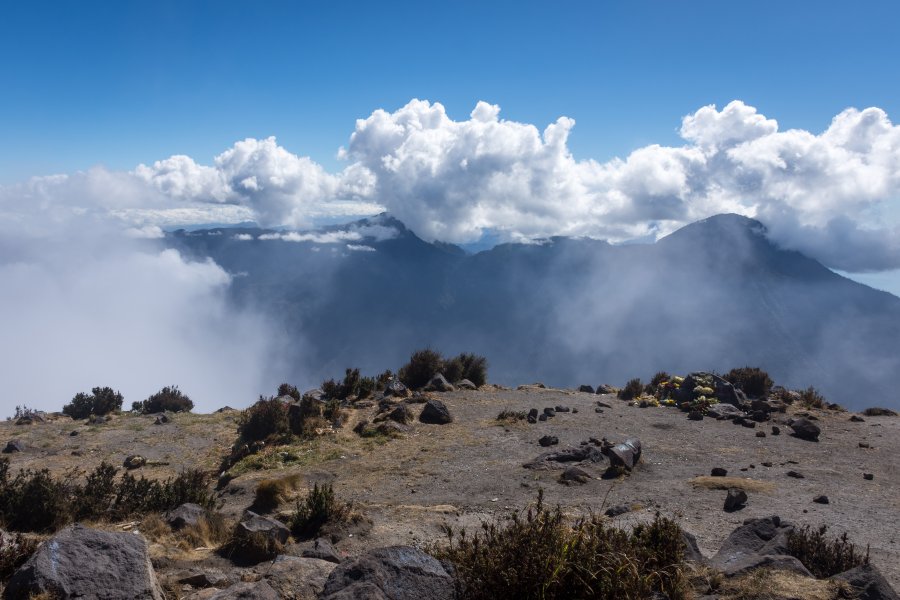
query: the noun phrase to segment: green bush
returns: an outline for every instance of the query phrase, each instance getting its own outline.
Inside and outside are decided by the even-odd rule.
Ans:
[[[261,395],[257,402],[242,412],[238,426],[239,440],[246,443],[269,440],[273,438],[283,438],[290,435],[291,431],[288,414],[288,405],[276,398],[266,398]]]
[[[418,389],[424,387],[431,379],[435,374],[441,372],[445,362],[439,353],[429,349],[417,350],[412,354],[408,363],[401,367],[398,372],[398,376],[401,382],[411,389]]]
[[[192,502],[208,508],[213,507],[214,499],[209,490],[209,476],[200,470],[186,470],[176,477],[162,481],[137,478],[126,472],[120,479],[116,479],[117,469],[103,462],[80,483],[78,473],[73,471],[56,478],[47,470],[22,470],[14,477],[10,477],[8,459],[2,458],[0,462],[0,520],[7,529],[22,532],[52,532],[75,520],[118,520],[152,512],[164,512],[187,502]]]
[[[351,508],[349,504],[337,500],[331,484],[324,484],[320,486],[315,483],[313,488],[303,501],[298,500],[291,521],[292,532],[299,537],[312,537],[327,523],[336,523],[348,520]]]
[[[623,400],[632,400],[640,396],[644,390],[644,386],[639,378],[635,378],[628,381],[623,389],[618,392],[617,397]]]
[[[723,378],[730,383],[744,392],[749,396],[759,398],[767,396],[774,384],[773,380],[769,377],[768,373],[757,367],[743,367],[730,370]]]
[[[279,397],[284,396],[288,396],[292,397],[295,401],[299,401],[301,397],[299,390],[293,385],[287,383],[283,383],[278,387],[277,394]]]
[[[867,546],[865,556],[858,552],[854,544],[849,541],[846,533],[835,539],[828,539],[827,534],[827,526],[823,525],[817,529],[812,529],[808,526],[796,529],[788,535],[788,553],[798,559],[817,578],[824,579],[864,564],[869,564],[869,550]]]
[[[684,548],[680,528],[673,522],[657,515],[654,521],[645,525],[636,525],[630,532],[607,525],[601,517],[593,515],[569,524],[558,506],[554,511],[543,506],[543,494],[539,492],[537,504],[524,514],[517,512],[502,520],[484,524],[470,537],[464,529],[457,534],[450,525],[444,526],[448,544],[429,549],[437,558],[449,561],[455,568],[459,597],[464,600],[484,600],[498,598],[545,599],[591,598],[596,599],[640,599],[661,596],[676,600],[686,598],[688,585],[682,572]]]
[[[124,400],[122,394],[108,387],[94,387],[91,394],[77,393],[69,404],[64,405],[62,412],[74,419],[82,419],[87,418],[91,415],[104,415],[121,409]]]
[[[166,411],[177,412],[188,412],[192,410],[194,406],[192,400],[175,386],[166,386],[156,393],[152,395],[142,402],[135,402],[132,406],[132,410],[145,414],[152,414]]]

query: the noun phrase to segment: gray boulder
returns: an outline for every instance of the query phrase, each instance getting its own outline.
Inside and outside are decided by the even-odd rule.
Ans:
[[[713,404],[708,408],[706,413],[708,417],[720,420],[740,418],[744,416],[744,412],[733,405],[725,403]]]
[[[233,585],[210,596],[207,600],[280,600],[279,594],[265,581],[260,581],[256,582],[240,582]]]
[[[790,421],[789,425],[793,431],[793,435],[798,438],[809,441],[816,441],[817,443],[821,431],[819,427],[808,419],[801,417]]]
[[[207,512],[204,508],[194,503],[185,503],[166,513],[166,521],[173,530],[178,530],[188,526],[196,526],[200,520],[206,516]]]
[[[585,393],[594,394],[595,392],[594,388],[593,387],[589,385],[584,384],[579,386],[578,391],[581,392]]]
[[[304,550],[301,555],[306,558],[314,558],[331,562],[336,564],[342,561],[341,557],[328,539],[324,538],[317,538],[314,542],[312,547]]]
[[[809,577],[813,576],[796,558],[789,556],[787,550],[788,536],[794,529],[793,524],[783,521],[777,516],[745,520],[743,525],[734,530],[725,541],[717,553],[710,561],[711,565],[729,577],[742,574],[760,568],[774,568],[791,571]]]
[[[4,598],[10,600],[22,599],[43,594],[63,600],[78,598],[90,598],[98,600],[163,600],[164,597],[151,564],[146,540],[141,536],[130,533],[106,532],[75,525],[62,530],[41,544],[33,556],[15,572],[4,591]]]
[[[636,438],[628,438],[623,442],[608,448],[606,452],[612,467],[621,467],[630,470],[637,465],[640,459],[642,450],[641,442]]]
[[[453,419],[448,409],[444,403],[438,400],[430,399],[425,404],[419,418],[422,423],[431,424],[446,424],[451,423]]]
[[[454,391],[454,386],[449,383],[441,373],[436,373],[431,379],[424,389],[431,392],[450,392]]]
[[[24,452],[26,447],[24,443],[20,440],[15,439],[9,441],[2,451],[4,453],[9,453]]]
[[[854,597],[860,600],[900,600],[900,598],[887,581],[873,565],[866,564],[831,577],[832,580],[845,581],[853,587],[858,595]]]
[[[748,499],[747,495],[745,491],[737,488],[728,489],[726,498],[724,504],[724,510],[727,512],[732,512],[743,508]]]
[[[286,600],[311,600],[317,597],[322,591],[326,581],[336,566],[335,563],[315,558],[281,555],[271,564],[267,563],[259,568],[260,573],[268,584],[277,592],[279,598]]]
[[[235,528],[230,549],[230,558],[236,562],[246,564],[253,564],[272,559],[282,550],[290,535],[290,530],[281,522],[271,518],[259,515],[248,510],[241,521]]]
[[[321,600],[452,600],[456,598],[454,579],[442,563],[419,549],[408,546],[395,546],[373,550],[352,561],[345,562],[334,569],[325,584]]]
[[[462,379],[461,381],[457,382],[456,387],[461,389],[472,390],[476,390],[477,386],[474,383],[467,379]]]
[[[391,379],[387,384],[383,393],[384,397],[390,397],[405,398],[409,395],[409,391],[406,385],[405,385],[400,381],[396,379]]]

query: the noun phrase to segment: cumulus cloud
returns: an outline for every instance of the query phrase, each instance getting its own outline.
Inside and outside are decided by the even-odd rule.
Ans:
[[[808,253],[829,266],[855,272],[900,268],[900,130],[880,108],[845,109],[820,134],[797,129],[781,130],[776,120],[737,100],[722,108],[707,105],[682,119],[682,146],[649,145],[607,162],[574,158],[567,143],[575,121],[564,116],[544,127],[502,119],[499,106],[479,101],[467,119],[453,120],[441,104],[416,99],[392,112],[379,109],[357,123],[346,147],[338,152],[346,167],[331,174],[313,160],[280,147],[274,138],[240,140],[205,166],[180,154],[124,173],[97,168],[81,173],[38,178],[0,190],[0,215],[14,220],[15,213],[4,212],[3,196],[27,197],[42,213],[44,221],[30,225],[50,233],[55,223],[113,216],[135,235],[153,235],[157,230],[189,224],[250,222],[301,230],[319,222],[370,215],[387,210],[425,239],[468,244],[484,238],[501,241],[531,241],[556,235],[597,237],[615,242],[656,239],[690,222],[726,211],[760,219],[778,244]],[[302,233],[283,233],[279,240],[316,241]],[[336,238],[322,243],[359,242],[359,237]]]
[[[500,119],[499,107],[480,102],[465,121],[452,121],[441,104],[415,100],[393,113],[379,110],[358,123],[342,156],[374,174],[374,198],[423,237],[454,242],[473,242],[489,231],[501,239],[520,240],[559,235],[580,235],[619,241],[657,238],[691,221],[727,211],[761,219],[778,243],[810,253],[830,266],[854,271],[900,267],[900,131],[879,108],[844,110],[821,135],[799,130],[780,131],[777,122],[738,100],[720,109],[709,105],[684,118],[680,132],[686,143],[680,147],[648,146],[606,163],[574,159],[566,143],[575,121],[564,116],[540,131],[532,125]]]

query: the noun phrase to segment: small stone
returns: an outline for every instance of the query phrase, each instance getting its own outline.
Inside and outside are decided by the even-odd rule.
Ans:
[[[555,408],[555,412],[558,413],[570,412],[571,410],[569,407],[557,405]]]
[[[743,426],[747,428],[756,428],[757,424],[756,422],[748,420],[744,420],[742,423]]]
[[[766,437],[766,433],[764,431],[760,430],[755,433],[756,437],[760,438],[764,438]]]
[[[592,386],[588,385],[580,385],[578,391],[580,392],[594,394],[595,392],[594,388]]]
[[[588,482],[591,478],[590,474],[578,467],[571,466],[565,469],[559,479],[561,483],[570,484],[583,484]]]
[[[702,412],[697,410],[692,410],[688,415],[688,419],[694,421],[698,421],[703,420],[703,414]]]
[[[870,446],[868,442],[859,442],[858,444],[859,448],[870,448]]]
[[[800,479],[804,479],[805,477],[804,475],[796,471],[791,470],[786,473],[787,476],[794,478]]]
[[[549,416],[545,413],[541,413],[538,418],[538,420],[542,422],[547,421],[548,417]]]
[[[545,407],[543,410],[543,414],[547,416],[548,417],[554,417],[556,412],[554,408],[549,407]]]
[[[773,463],[767,461],[760,464],[765,467],[772,467],[773,465]]]
[[[538,415],[538,410],[535,408],[531,408],[528,413],[527,418],[528,423],[533,424],[537,423]]]
[[[814,504],[815,503],[822,504],[829,504],[830,502],[829,498],[825,495],[819,495],[813,499]]]
[[[780,435],[781,430],[780,429],[778,426],[774,426],[773,424],[771,433],[775,436]]]
[[[866,420],[865,419],[858,415],[852,415],[849,419],[849,421],[854,422],[863,422]]]
[[[145,465],[147,461],[145,458],[139,455],[130,455],[124,460],[123,465],[126,468],[130,470],[139,468]]]
[[[630,512],[630,508],[625,505],[618,505],[610,508],[605,511],[605,516],[612,518]]]
[[[604,411],[604,409],[599,407],[597,407],[593,410],[595,410],[595,413],[603,413]]]
[[[724,505],[724,510],[727,512],[738,510],[745,505],[748,499],[746,492],[738,488],[730,488],[727,493]]]
[[[716,477],[723,477],[727,476],[728,471],[725,469],[720,467],[716,467],[711,470],[711,476]]]
[[[539,440],[539,444],[543,447],[548,447],[552,445],[556,445],[560,442],[556,436],[544,435]]]
[[[74,430],[70,432],[69,435],[70,436],[74,437],[79,435],[79,432],[76,430]]]
[[[793,431],[794,436],[800,439],[817,442],[821,431],[821,429],[808,418],[799,418],[791,421],[789,425]]]
[[[863,477],[865,480],[873,480],[874,478],[874,474],[870,473],[865,473],[864,472]]]

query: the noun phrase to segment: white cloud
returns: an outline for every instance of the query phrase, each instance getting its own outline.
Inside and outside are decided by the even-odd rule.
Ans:
[[[354,241],[368,240],[375,241],[383,241],[397,237],[398,232],[396,228],[380,225],[358,225],[354,224],[345,229],[325,231],[299,232],[276,232],[259,235],[257,239],[266,241],[273,240],[278,240],[290,242],[309,242],[319,244],[333,244]]]
[[[683,146],[649,145],[612,161],[576,160],[566,144],[575,121],[564,116],[540,130],[534,125],[501,119],[499,106],[478,102],[467,120],[452,120],[441,104],[414,99],[396,111],[377,110],[357,122],[346,149],[339,153],[348,166],[332,174],[309,158],[291,153],[272,138],[241,140],[215,158],[211,165],[200,165],[188,156],[175,156],[122,173],[98,168],[74,174],[45,177],[0,189],[0,219],[14,224],[23,212],[42,215],[27,222],[35,234],[52,235],[54,228],[73,219],[87,223],[113,216],[135,232],[200,223],[235,223],[254,220],[263,225],[303,229],[318,221],[372,215],[386,209],[425,239],[472,243],[487,233],[501,241],[526,241],[557,235],[586,236],[617,241],[655,239],[685,224],[717,213],[734,212],[761,219],[779,244],[808,253],[832,267],[856,271],[900,268],[900,131],[880,108],[846,109],[821,133],[780,129],[777,122],[738,100],[721,109],[709,105],[682,119]],[[359,236],[335,233],[279,233],[285,241],[318,241],[313,237],[324,234],[323,243],[359,242]]]
[[[347,249],[351,251],[374,252],[376,252],[376,249],[370,246],[366,245],[347,244]]]
[[[243,234],[238,234],[233,236],[234,239],[238,241],[250,241],[254,239],[252,235],[251,234],[241,233]]]

